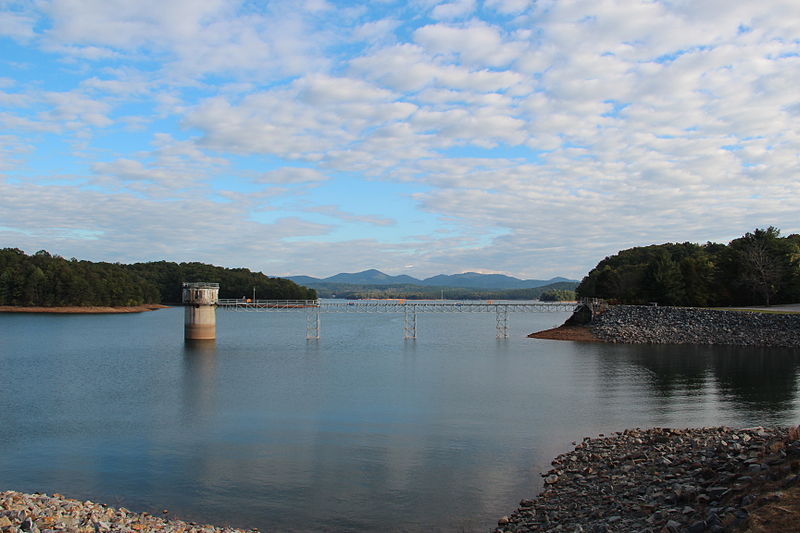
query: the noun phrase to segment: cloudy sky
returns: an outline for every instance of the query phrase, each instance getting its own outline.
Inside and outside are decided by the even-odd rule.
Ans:
[[[265,0],[0,0],[0,247],[18,247],[29,253],[42,249],[70,258],[127,262],[168,259],[247,267],[271,275],[329,275],[372,268],[420,277],[469,271],[498,272],[528,278],[581,277],[604,256],[632,246],[666,242],[725,242],[757,227],[777,226],[786,234],[800,231],[800,8],[798,0],[411,0],[405,1]]]

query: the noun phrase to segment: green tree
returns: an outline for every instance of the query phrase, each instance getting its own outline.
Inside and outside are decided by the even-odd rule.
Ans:
[[[777,228],[770,227],[766,229],[757,229],[725,245],[709,242],[702,246],[690,243],[671,243],[626,249],[605,258],[584,278],[578,288],[578,296],[598,297],[617,300],[622,303],[641,303],[654,300],[669,305],[719,306],[785,303],[800,301],[800,234],[782,238]]]
[[[679,305],[684,304],[686,298],[683,275],[679,266],[665,249],[659,251],[655,258],[648,264],[643,281],[649,299],[665,305]]]
[[[728,271],[732,284],[750,296],[750,303],[769,305],[773,301],[773,297],[780,292],[786,272],[791,268],[791,259],[788,248],[779,236],[779,230],[771,226],[766,229],[757,229],[753,232],[731,242],[729,246],[727,261]]]

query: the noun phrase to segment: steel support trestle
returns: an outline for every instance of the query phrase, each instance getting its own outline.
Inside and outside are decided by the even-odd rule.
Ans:
[[[404,339],[416,339],[416,332],[417,318],[415,306],[414,305],[405,307],[404,312]]]
[[[535,302],[499,302],[485,301],[481,302],[439,301],[407,301],[403,299],[375,301],[367,300],[341,301],[297,300],[292,301],[262,300],[251,301],[243,299],[217,299],[215,308],[223,310],[265,312],[293,312],[306,311],[306,339],[320,340],[320,313],[403,313],[404,339],[417,339],[417,313],[459,313],[470,312],[496,313],[496,335],[499,340],[509,338],[508,313],[513,312],[567,312],[576,310],[576,302],[559,302],[555,303]],[[582,305],[590,305],[594,312],[600,313],[608,306],[603,300],[581,301]]]
[[[319,307],[306,309],[306,340],[320,340],[320,311]]]
[[[496,308],[496,327],[497,331],[496,336],[499,339],[508,339],[508,310],[507,306],[498,305]]]

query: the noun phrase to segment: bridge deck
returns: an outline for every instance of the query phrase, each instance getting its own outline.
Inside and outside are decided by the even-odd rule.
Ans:
[[[294,301],[262,300],[251,302],[233,299],[220,299],[217,303],[218,308],[226,310],[266,312],[308,311],[326,313],[409,313],[498,312],[573,312],[576,302],[559,302],[553,303],[529,302],[489,301],[449,301],[427,300],[373,300],[339,301],[300,300]]]
[[[250,312],[290,312],[304,311],[306,316],[306,339],[320,339],[320,316],[324,313],[396,313],[403,314],[404,338],[415,339],[417,327],[417,313],[496,313],[497,338],[508,338],[508,313],[513,312],[572,312],[576,306],[575,302],[563,303],[488,301],[397,300],[367,300],[345,301],[296,300],[290,301],[262,300],[250,301],[239,299],[221,299],[216,302],[219,309]]]

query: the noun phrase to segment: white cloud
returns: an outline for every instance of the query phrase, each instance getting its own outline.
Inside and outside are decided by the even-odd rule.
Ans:
[[[284,248],[283,239],[325,234],[330,227],[294,218],[283,218],[269,224],[248,221],[249,213],[238,204],[213,202],[197,197],[188,197],[181,200],[156,201],[125,194],[111,194],[81,190],[76,187],[55,187],[17,186],[0,183],[0,196],[7,218],[4,226],[11,228],[11,232],[0,232],[0,240],[11,243],[21,231],[26,235],[25,246],[34,249],[48,249],[61,255],[119,261],[157,260],[167,258],[178,260],[200,260],[230,266],[253,265],[252,261],[269,257],[265,250]],[[86,239],[85,235],[92,235],[95,239]],[[42,212],[41,205],[49,206]],[[251,261],[244,260],[250,253]],[[95,240],[103,244],[98,248]]]
[[[361,80],[341,77],[336,78],[323,75],[313,75],[299,80],[296,84],[299,90],[298,98],[312,105],[319,106],[328,106],[342,103],[365,102],[375,103],[394,99],[396,95],[384,89],[369,84]]]
[[[408,44],[404,44],[378,51],[371,55],[356,58],[350,63],[354,72],[398,91],[416,91],[429,87],[440,87],[487,92],[507,89],[524,81],[524,76],[512,71],[496,71],[485,69],[471,69],[460,65],[440,64],[426,54],[423,48]]]
[[[143,96],[148,94],[156,86],[153,82],[145,77],[141,72],[125,69],[118,69],[110,71],[106,71],[103,78],[93,76],[82,81],[81,86],[85,89],[95,90],[99,93],[105,93],[119,97]]]
[[[484,5],[489,8],[494,9],[499,12],[505,14],[515,14],[520,13],[527,9],[536,2],[533,0],[484,0]]]
[[[343,130],[334,128],[334,132],[320,131],[319,119],[312,109],[297,105],[293,99],[280,94],[264,94],[249,95],[239,106],[234,106],[222,98],[207,99],[186,114],[184,126],[198,129],[203,132],[202,143],[212,149],[237,153],[275,154],[291,158],[301,158],[305,153],[328,150],[335,145],[335,139],[343,139],[347,137]]]
[[[212,235],[206,247],[194,240],[195,231],[176,230],[167,247],[148,252],[156,255],[177,249],[211,258],[229,233],[274,244],[286,251],[286,264],[239,243],[250,255],[283,272],[320,268],[313,258],[325,255],[327,274],[371,266],[413,263],[422,271],[500,270],[530,277],[560,274],[581,275],[599,259],[621,247],[673,240],[709,240],[771,224],[799,232],[791,199],[798,195],[800,48],[800,4],[792,0],[767,0],[758,3],[487,0],[483,2],[419,0],[410,7],[390,2],[343,8],[324,2],[250,4],[222,1],[143,2],[52,0],[0,20],[0,32],[16,33],[9,46],[45,63],[25,66],[4,58],[7,70],[0,82],[0,164],[34,192],[5,182],[1,208],[20,218],[47,202],[55,204],[53,219],[20,221],[17,233],[3,237],[12,245],[25,232],[45,249],[48,231],[80,252],[107,241],[117,239],[107,253],[120,253],[146,245],[158,229],[178,221],[155,209],[214,209],[210,223],[227,226],[226,235],[200,221],[194,230]],[[378,216],[335,205],[320,193],[349,194],[353,183],[367,184],[392,206],[414,201],[407,211]],[[128,211],[121,223],[140,230],[128,237],[104,209],[79,216],[61,202],[103,202]],[[38,175],[68,174],[78,183],[91,183],[95,189],[37,187]],[[397,228],[419,227],[419,237]],[[381,254],[350,249],[367,245]],[[74,222],[58,225],[54,215]]]
[[[480,108],[472,112],[462,109],[446,111],[422,111],[416,114],[412,124],[421,132],[434,132],[438,135],[460,141],[466,141],[475,145],[490,148],[502,142],[511,145],[521,144],[526,138],[523,121],[511,116],[496,114]]]
[[[22,156],[31,152],[33,147],[22,142],[18,137],[10,135],[0,135],[0,170],[8,170],[14,168],[20,164]]]
[[[20,11],[4,10],[0,11],[0,35],[24,42],[34,37],[33,27],[35,23],[35,16],[24,9]],[[0,4],[0,10],[5,7],[4,2]]]
[[[291,86],[282,90],[248,95],[237,106],[220,97],[206,100],[186,115],[185,125],[203,131],[203,144],[214,149],[235,151],[241,153],[263,153],[276,154],[292,159],[319,160],[320,154],[359,142],[375,128],[406,119],[416,111],[417,106],[411,103],[396,100],[397,95],[385,89],[381,89],[361,80],[317,75],[299,79]]]
[[[60,127],[54,124],[32,119],[18,115],[0,112],[0,124],[6,131],[25,132],[48,132],[55,133],[60,131]]]
[[[109,126],[113,122],[109,116],[112,107],[104,102],[96,100],[78,92],[51,92],[44,95],[44,99],[52,108],[42,115],[45,120],[64,124],[73,129],[85,126],[102,127]]]
[[[316,28],[316,18],[326,16],[331,7],[322,1],[307,1],[299,9],[295,2],[277,1],[257,9],[241,9],[239,3],[222,0],[177,0],[166,3],[153,0],[130,2],[122,0],[54,0],[46,5],[45,13],[53,23],[43,38],[52,51],[92,60],[126,56],[133,60],[145,60],[153,54],[164,62],[163,76],[186,82],[192,77],[225,72],[245,72],[252,76],[261,77],[276,73],[292,75],[304,72],[310,67],[325,63],[320,54],[321,46],[336,37]]]
[[[387,217],[377,215],[356,215],[342,210],[336,206],[332,205],[320,205],[306,210],[306,211],[320,214],[346,222],[364,224],[375,226],[389,226],[393,225],[397,222]]]
[[[394,32],[400,25],[400,21],[392,18],[386,18],[378,20],[367,22],[355,28],[352,34],[352,39],[367,41],[371,43],[387,42],[391,42],[395,40]]]
[[[431,13],[432,18],[439,20],[446,20],[450,19],[461,18],[471,14],[475,9],[475,0],[453,0],[453,1],[440,4],[435,7]]]
[[[522,55],[525,46],[518,42],[505,42],[499,30],[495,27],[482,23],[472,23],[463,27],[456,27],[445,24],[428,25],[417,29],[414,34],[414,40],[432,53],[457,56],[462,62],[468,65],[483,67],[498,67],[507,65]]]
[[[119,192],[123,191],[132,192],[152,198],[169,198],[180,192],[185,193],[191,190],[209,190],[209,181],[213,176],[227,165],[227,161],[221,158],[210,156],[203,152],[191,141],[179,141],[166,134],[156,134],[153,140],[154,150],[137,153],[135,158],[119,158],[112,161],[94,163],[91,170],[96,174],[92,179],[93,184],[106,190]]]
[[[325,181],[329,179],[325,174],[313,168],[295,167],[285,167],[262,173],[255,181],[261,183],[286,184],[308,183]]]

